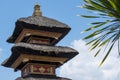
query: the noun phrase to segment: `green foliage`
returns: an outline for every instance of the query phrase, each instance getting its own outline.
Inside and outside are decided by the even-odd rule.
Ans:
[[[82,8],[86,9],[90,11],[96,12],[98,13],[94,15],[96,16],[86,15],[81,15],[82,17],[87,18],[103,18],[106,20],[102,22],[96,22],[90,23],[93,25],[85,30],[83,31],[86,32],[90,31],[93,32],[89,35],[83,38],[83,40],[88,40],[87,45],[91,45],[91,49],[89,50],[93,50],[98,49],[98,50],[94,56],[96,57],[98,54],[102,52],[102,51],[106,53],[106,54],[100,64],[100,66],[102,65],[107,58],[116,42],[118,42],[118,53],[120,53],[119,47],[120,33],[120,3],[119,5],[120,1],[120,0],[84,0],[85,3]],[[102,50],[104,49],[105,51]]]

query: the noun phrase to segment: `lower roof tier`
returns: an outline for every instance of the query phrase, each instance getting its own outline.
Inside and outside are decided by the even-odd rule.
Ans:
[[[55,65],[58,66],[58,67],[65,63],[66,62],[71,59],[79,53],[75,50],[71,48],[67,47],[55,46],[39,45],[32,44],[22,43],[18,43],[14,45],[11,50],[12,51],[12,55],[6,60],[2,63],[3,66],[12,68],[16,69],[16,68],[20,69],[22,67],[18,67],[21,66],[22,63],[29,60],[29,61],[34,62],[41,62],[45,63],[44,62],[48,64],[51,63],[57,64]]]

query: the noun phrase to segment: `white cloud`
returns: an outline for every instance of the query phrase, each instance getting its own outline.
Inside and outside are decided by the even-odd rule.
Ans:
[[[79,50],[79,55],[78,55],[74,58],[65,64],[60,68],[60,73],[59,75],[63,77],[67,77],[72,79],[73,80],[120,80],[120,60],[117,53],[117,49],[116,47],[118,46],[115,46],[112,52],[105,62],[102,66],[102,67],[99,68],[98,66],[103,57],[103,54],[98,55],[95,59],[93,56],[94,51],[93,53],[92,51],[89,55],[88,46],[85,45],[86,42],[85,42],[81,40],[74,40],[71,45],[71,47],[77,50],[78,52]]]

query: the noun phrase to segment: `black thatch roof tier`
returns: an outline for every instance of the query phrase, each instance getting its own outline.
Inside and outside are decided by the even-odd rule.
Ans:
[[[54,46],[39,45],[30,44],[24,43],[18,43],[14,45],[11,50],[12,50],[12,54],[9,59],[5,60],[7,61],[4,61],[2,65],[6,67],[10,67],[16,60],[20,55],[21,54],[26,54],[33,55],[44,56],[57,57],[61,58],[59,57],[64,58],[68,58],[67,62],[69,60],[78,54],[78,52],[77,51],[73,49],[68,47]]]
[[[53,27],[58,27],[65,28],[69,28],[68,25],[65,24],[54,19],[49,18],[42,16],[32,16],[25,18],[21,18],[17,20],[23,22],[30,24],[32,24],[40,26],[47,26],[52,28]]]
[[[18,19],[16,23],[15,29],[12,35],[7,41],[7,42],[14,43],[17,38],[22,30],[25,28],[26,29],[39,30],[46,31],[55,32],[62,33],[62,36],[58,39],[59,40],[55,42],[55,44],[60,40],[69,32],[71,28],[67,25],[58,21],[54,19],[49,18],[42,16],[29,16],[31,17],[22,18]]]

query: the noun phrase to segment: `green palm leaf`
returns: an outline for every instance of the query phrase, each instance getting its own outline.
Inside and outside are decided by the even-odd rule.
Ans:
[[[115,43],[112,43],[112,44],[109,49],[105,56],[101,62],[99,66],[101,66],[104,62],[110,53],[110,52],[112,49]]]
[[[118,41],[118,46],[119,44],[120,46],[119,40],[120,42],[120,4],[119,6],[120,0],[84,0],[85,4],[83,7],[84,8],[88,10],[90,10],[94,12],[95,11],[100,12],[96,15],[95,13],[95,16],[88,16],[86,15],[81,17],[90,18],[104,18],[107,20],[102,22],[101,21],[95,22],[91,22],[92,26],[88,28],[85,30],[83,31],[86,32],[90,31],[93,32],[89,35],[83,38],[83,40],[88,40],[87,45],[91,45],[91,49],[90,50],[98,49],[98,50],[94,56],[95,57],[99,55],[97,54],[100,54],[103,49],[107,51],[106,52],[104,51],[106,54],[102,60],[100,64],[100,66],[102,65],[107,58],[111,51],[115,43]],[[118,47],[118,51],[120,51],[119,48],[119,46]],[[99,35],[101,36],[96,36]]]
[[[90,18],[100,18],[97,16],[93,16],[81,15],[81,17]]]

